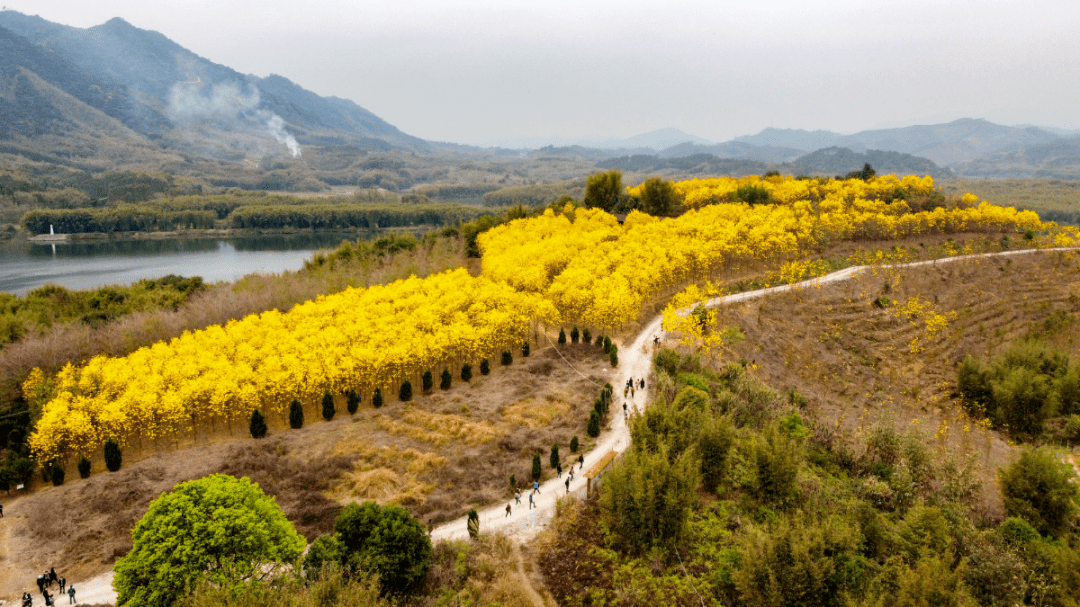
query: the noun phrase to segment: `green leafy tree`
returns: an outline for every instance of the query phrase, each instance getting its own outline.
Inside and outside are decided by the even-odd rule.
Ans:
[[[586,207],[591,208],[598,207],[609,213],[615,212],[616,208],[625,196],[621,180],[622,176],[620,171],[614,169],[603,173],[599,173],[588,176],[585,194],[583,201]]]
[[[462,381],[469,382],[472,377],[472,368],[470,364],[466,363],[462,366],[461,377]]]
[[[679,197],[672,182],[656,177],[648,179],[642,184],[641,195],[641,207],[644,212],[656,216],[669,216],[677,213],[680,205]]]
[[[267,426],[265,416],[257,409],[253,409],[249,421],[249,431],[252,437],[257,439],[265,437],[267,430]]]
[[[84,479],[89,477],[91,473],[91,463],[89,459],[85,457],[81,457],[77,467],[80,477]]]
[[[433,388],[433,375],[431,371],[427,369],[422,376],[422,389],[424,393],[430,392]]]
[[[617,350],[613,347],[609,353],[609,362],[612,367],[617,367],[619,363]]]
[[[532,461],[532,468],[531,472],[533,478],[538,480],[542,474],[540,453],[534,453]]]
[[[341,544],[346,567],[353,570],[362,569],[371,570],[378,574],[380,583],[385,590],[399,592],[407,591],[421,581],[431,565],[431,541],[422,525],[410,516],[406,510],[396,505],[378,506],[375,502],[368,501],[361,504],[352,503],[344,508],[335,521],[334,532]]]
[[[411,383],[407,378],[401,385],[399,389],[399,398],[402,402],[406,402],[411,400],[412,396],[412,388]]]
[[[374,408],[381,408],[384,402],[382,394],[380,388],[375,388],[373,393],[372,400],[372,404]]]
[[[106,468],[111,472],[116,472],[121,468],[122,462],[122,453],[118,443],[111,439],[107,439],[103,446]]]
[[[336,413],[334,398],[329,390],[325,390],[322,402],[322,415],[324,420],[328,421],[332,420]]]
[[[802,444],[799,440],[779,431],[774,427],[770,427],[754,445],[752,453],[755,475],[753,487],[759,498],[769,503],[784,504],[793,498],[796,490],[796,480],[803,458]]]
[[[290,404],[289,419],[290,427],[293,429],[299,429],[303,427],[304,421],[304,411],[301,402],[297,399],[293,399]]]
[[[490,372],[490,364],[487,358],[483,358],[480,363],[480,370],[481,374],[487,376]]]
[[[603,348],[605,353],[609,353],[611,350],[613,345],[611,341],[609,336],[603,336]]]
[[[1018,460],[998,473],[1006,513],[1010,516],[1021,517],[1029,522],[1043,535],[1058,536],[1069,528],[1077,513],[1076,501],[1078,490],[1064,464],[1060,463],[1049,448],[1023,450]]]
[[[560,463],[559,449],[558,444],[553,444],[550,451],[549,460],[550,468],[555,469],[559,467]]]
[[[730,451],[734,443],[734,432],[730,424],[723,418],[710,420],[701,430],[698,440],[698,448],[701,460],[701,475],[704,488],[711,492],[716,492],[726,473],[730,459]]]
[[[516,491],[517,487],[516,475],[512,473],[509,478],[510,490],[512,494]]]
[[[451,388],[452,382],[452,377],[450,371],[445,368],[441,374],[440,389],[447,390]]]
[[[202,479],[182,483],[153,501],[132,532],[133,546],[130,552],[116,563],[114,585],[118,593],[117,606],[138,605],[172,605],[192,591],[201,581],[220,588],[236,588],[250,582],[272,579],[298,559],[305,548],[305,540],[296,531],[273,499],[265,495],[259,487],[246,478],[239,479],[225,475],[212,475]]]
[[[350,415],[355,414],[357,411],[361,400],[357,390],[350,389],[346,395],[347,410]]]

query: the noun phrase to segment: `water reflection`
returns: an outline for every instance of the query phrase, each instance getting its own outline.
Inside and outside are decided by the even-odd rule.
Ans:
[[[319,233],[255,235],[232,238],[201,238],[81,241],[57,243],[32,243],[22,240],[0,243],[0,291],[22,294],[47,283],[59,284],[71,289],[87,289],[112,284],[129,284],[144,278],[155,278],[170,274],[201,276],[208,282],[231,281],[251,273],[279,273],[286,270],[297,271],[315,250],[333,248],[345,240],[376,237],[377,232],[363,233]]]

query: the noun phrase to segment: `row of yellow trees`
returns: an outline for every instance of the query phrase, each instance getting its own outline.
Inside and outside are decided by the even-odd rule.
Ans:
[[[30,440],[35,455],[44,460],[71,453],[88,454],[108,439],[150,441],[247,419],[253,409],[284,417],[292,398],[313,402],[326,390],[368,393],[376,387],[386,388],[448,364],[472,361],[521,346],[541,323],[577,323],[608,330],[637,317],[646,301],[713,278],[724,269],[759,261],[792,260],[822,243],[863,238],[893,238],[926,232],[1038,230],[1045,227],[1035,213],[993,206],[969,196],[950,207],[914,213],[901,198],[933,192],[931,178],[887,176],[866,181],[798,180],[779,178],[692,180],[674,185],[689,207],[701,206],[679,217],[661,220],[639,212],[631,213],[622,225],[602,210],[572,207],[506,223],[481,235],[482,277],[471,277],[464,269],[321,297],[282,313],[275,310],[199,331],[116,358],[99,356],[78,367],[68,366],[53,379],[55,389]],[[698,205],[692,201],[717,201],[746,184],[769,189],[772,204],[719,203]]]

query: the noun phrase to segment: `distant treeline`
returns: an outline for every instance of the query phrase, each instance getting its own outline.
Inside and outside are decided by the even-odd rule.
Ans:
[[[231,194],[216,196],[190,196],[167,199],[159,199],[136,205],[124,204],[101,208],[63,209],[42,209],[26,212],[21,222],[28,231],[38,234],[49,233],[50,225],[56,233],[95,233],[168,231],[182,229],[204,229],[220,227],[268,229],[294,228],[301,229],[344,229],[456,224],[474,219],[492,211],[488,208],[449,204],[409,203],[413,199],[386,198],[365,194],[343,199],[313,199],[288,196],[246,195]]]

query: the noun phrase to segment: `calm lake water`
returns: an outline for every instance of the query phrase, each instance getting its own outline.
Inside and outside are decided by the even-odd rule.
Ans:
[[[360,235],[353,233],[280,234],[227,238],[193,238],[152,240],[84,241],[50,244],[15,241],[0,243],[0,291],[25,295],[28,291],[51,282],[72,289],[89,289],[107,285],[126,285],[145,278],[158,278],[172,273],[186,277],[200,276],[207,282],[231,281],[252,273],[268,274],[299,270],[316,250],[336,247],[343,239],[356,240]]]

